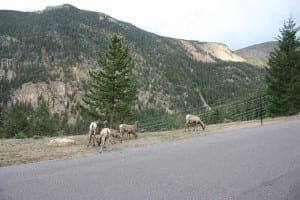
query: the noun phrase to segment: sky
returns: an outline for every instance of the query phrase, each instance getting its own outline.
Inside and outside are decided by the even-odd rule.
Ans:
[[[232,51],[256,44],[276,40],[285,21],[292,17],[298,26],[300,25],[300,0],[150,0],[145,1],[141,0],[41,0],[28,0],[24,1],[18,0],[0,0],[0,10],[37,11],[42,10],[49,6],[55,6],[65,4],[70,4],[80,9],[104,13],[116,19],[130,23],[144,30],[163,36],[191,40],[196,40],[202,42],[217,42],[226,44]]]

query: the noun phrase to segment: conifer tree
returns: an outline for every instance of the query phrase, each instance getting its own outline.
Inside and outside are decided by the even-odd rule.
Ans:
[[[11,106],[7,111],[3,125],[2,133],[0,133],[0,137],[10,138],[14,137],[19,133],[21,132],[25,134],[28,134],[29,130],[29,122],[27,118],[28,111],[31,109],[28,105],[18,102],[16,103],[11,105]]]
[[[58,128],[57,123],[55,119],[51,114],[49,111],[49,108],[47,104],[44,100],[41,99],[38,106],[32,114],[30,121],[30,127],[31,131],[30,132],[31,136],[37,135],[42,136],[54,136],[58,134]]]
[[[114,35],[111,40],[107,54],[99,53],[98,56],[98,62],[101,68],[90,71],[90,81],[88,85],[87,92],[83,100],[85,104],[81,107],[97,120],[108,121],[110,128],[114,127],[117,122],[121,122],[133,116],[132,104],[136,100],[137,94],[137,88],[132,71],[134,66],[134,62],[129,54],[128,48],[124,47],[120,38]]]
[[[297,35],[299,28],[295,26],[297,25],[291,17],[289,20],[285,22],[283,27],[280,31],[281,35],[278,38],[278,49],[271,53],[268,64],[271,67],[267,69],[267,73],[266,80],[268,88],[267,89],[267,93],[269,94],[271,103],[269,107],[269,111],[271,115],[275,116],[282,115],[289,115],[298,113],[300,110],[300,41]]]

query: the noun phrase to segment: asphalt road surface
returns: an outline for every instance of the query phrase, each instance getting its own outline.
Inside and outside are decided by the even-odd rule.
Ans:
[[[70,159],[50,161],[0,168],[0,200],[42,200],[50,200],[62,199],[66,200],[121,199],[139,200],[150,199],[156,200],[163,199],[178,199],[223,200],[227,199],[250,200],[300,200],[300,120],[241,129],[202,137],[198,137],[140,148],[136,148]]]

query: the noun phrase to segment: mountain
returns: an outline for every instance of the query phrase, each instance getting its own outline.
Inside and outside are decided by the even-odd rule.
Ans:
[[[234,53],[242,57],[250,62],[265,66],[266,66],[269,58],[270,53],[275,50],[278,46],[278,42],[276,41],[269,41],[271,42],[267,42],[250,46],[245,48],[240,49],[235,51]]]
[[[164,37],[143,30],[131,24],[116,19],[102,13],[81,10],[68,4],[50,8],[38,12],[24,12],[0,10],[0,100],[2,107],[18,101],[30,103],[35,108],[41,99],[48,102],[51,113],[63,116],[67,124],[75,124],[78,119],[83,119],[78,105],[84,94],[89,70],[99,67],[97,61],[97,52],[106,52],[111,38],[115,34],[122,38],[124,45],[128,47],[135,62],[134,74],[138,85],[138,100],[135,107],[139,118],[157,117],[179,113],[183,114],[188,112],[197,113],[223,102],[227,102],[234,98],[242,96],[264,86],[264,70],[247,63],[245,58],[231,51],[225,44],[184,40]]]

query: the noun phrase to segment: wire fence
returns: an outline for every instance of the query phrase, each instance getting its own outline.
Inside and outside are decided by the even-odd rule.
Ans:
[[[267,107],[269,104],[268,97],[262,90],[257,92],[243,98],[239,97],[240,98],[234,99],[228,103],[219,104],[215,104],[211,109],[206,111],[204,110],[200,111],[188,112],[179,112],[175,114],[155,120],[149,121],[143,121],[139,122],[139,126],[138,130],[141,132],[146,131],[157,131],[177,129],[183,128],[185,123],[185,114],[195,114],[200,116],[204,123],[209,124],[213,124],[234,121],[243,121],[257,119],[261,119],[261,124],[266,112]]]
[[[268,96],[266,94],[263,90],[256,90],[258,91],[249,94],[245,96],[232,99],[226,102],[222,101],[218,101],[212,105],[210,110],[205,110],[205,108],[198,110],[188,110],[175,113],[171,115],[165,114],[152,119],[138,119],[138,132],[142,133],[143,132],[160,131],[181,129],[184,128],[186,114],[194,114],[199,116],[206,125],[210,124],[214,124],[227,122],[238,121],[244,121],[256,119],[260,119],[261,123],[267,112],[266,113],[267,108],[270,104],[268,100]],[[88,131],[81,131],[77,134],[86,134]]]

